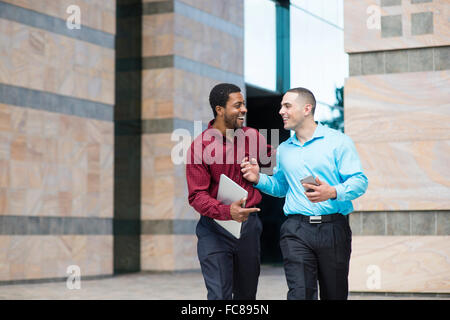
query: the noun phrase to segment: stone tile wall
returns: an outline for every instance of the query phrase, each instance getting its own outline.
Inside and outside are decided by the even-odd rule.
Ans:
[[[102,276],[113,274],[113,202],[114,126],[113,122],[114,88],[114,61],[115,1],[24,1],[0,1],[0,226],[0,282],[12,283],[25,280],[66,278],[68,265],[79,265],[82,276]],[[72,3],[81,7],[81,30],[72,32],[65,26],[66,9]]]
[[[184,164],[172,164],[171,151],[178,141],[171,141],[171,131],[182,128],[193,134],[194,121],[201,121],[204,127],[213,116],[208,100],[209,92],[215,84],[222,82],[231,82],[240,86],[244,92],[243,69],[243,20],[242,1],[232,1],[226,5],[221,1],[174,1],[172,5],[147,0],[143,6],[142,105],[142,149],[141,252],[141,270],[165,270],[198,269],[199,265],[196,252],[195,226],[199,216],[188,204]]]
[[[371,0],[358,1],[346,0],[344,4],[345,12],[345,49],[349,54],[349,77],[345,84],[345,131],[353,140],[361,158],[364,170],[369,180],[369,187],[366,194],[354,202],[356,212],[352,213],[349,218],[354,237],[350,276],[350,291],[410,292],[450,292],[448,286],[450,267],[448,260],[449,252],[450,190],[448,177],[450,173],[447,159],[449,152],[449,127],[450,105],[448,100],[450,84],[448,57],[450,41],[450,31],[448,23],[443,22],[449,17],[448,5],[441,1]],[[380,286],[374,286],[374,277],[381,276]],[[380,15],[379,26],[374,23],[377,11]]]

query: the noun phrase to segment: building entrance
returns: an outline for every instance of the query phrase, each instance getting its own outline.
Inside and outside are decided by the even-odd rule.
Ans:
[[[282,96],[279,92],[274,92],[248,85],[246,85],[247,105],[248,112],[247,119],[247,126],[257,129],[266,129],[268,143],[276,146],[290,137],[290,132],[284,129],[282,119],[278,112],[279,112]],[[278,264],[282,263],[281,251],[279,246],[280,226],[286,219],[283,212],[284,198],[276,198],[262,193],[262,200],[259,206],[261,209],[261,213],[260,217],[263,224],[263,231],[261,241],[261,262],[267,264]],[[271,141],[271,130],[278,130],[279,134],[279,141]]]

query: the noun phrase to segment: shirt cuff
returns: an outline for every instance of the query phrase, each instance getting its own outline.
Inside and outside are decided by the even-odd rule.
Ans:
[[[255,188],[260,189],[264,187],[266,183],[267,179],[267,175],[262,173],[260,173],[259,178],[258,184],[254,185]]]
[[[336,195],[337,195],[335,199],[332,200],[340,201],[344,201],[345,199],[345,187],[341,184],[334,186],[336,190]]]
[[[221,219],[218,220],[232,220],[232,218],[230,213],[230,209],[231,205],[221,205],[219,206],[219,210],[221,218]]]

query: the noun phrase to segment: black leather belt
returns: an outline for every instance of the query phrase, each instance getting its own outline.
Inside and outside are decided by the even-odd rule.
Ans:
[[[343,215],[339,213],[335,213],[337,214],[330,214],[315,216],[308,216],[300,214],[290,214],[289,213],[288,218],[298,219],[304,222],[308,222],[312,224],[317,224],[334,221],[340,219],[342,219]]]

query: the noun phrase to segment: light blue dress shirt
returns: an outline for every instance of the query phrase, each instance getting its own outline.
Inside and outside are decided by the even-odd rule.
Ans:
[[[254,187],[267,194],[278,197],[286,197],[283,209],[285,214],[322,215],[337,213],[345,215],[353,211],[352,200],[364,194],[368,185],[368,180],[363,172],[360,160],[353,142],[349,137],[339,131],[327,127],[319,123],[311,139],[302,145],[297,138],[295,134],[279,146],[276,155],[277,163],[272,176],[260,173],[259,183]],[[308,175],[312,175],[336,188],[337,198],[313,204],[304,194],[305,190],[300,180]]]

